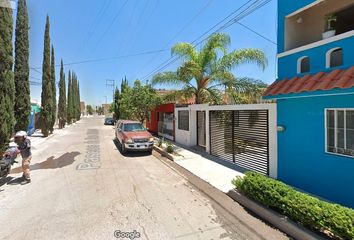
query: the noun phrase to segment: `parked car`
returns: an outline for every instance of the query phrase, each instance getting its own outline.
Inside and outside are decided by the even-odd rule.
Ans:
[[[113,118],[107,117],[109,118],[105,118],[104,125],[115,125],[115,120]]]
[[[116,127],[115,133],[116,139],[120,144],[122,153],[129,151],[147,151],[151,152],[154,144],[154,138],[141,123],[137,121],[125,120],[119,120]]]

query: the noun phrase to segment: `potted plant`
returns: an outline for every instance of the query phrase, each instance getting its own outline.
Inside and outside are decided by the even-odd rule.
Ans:
[[[335,36],[336,33],[335,24],[337,20],[337,16],[336,16],[333,14],[329,14],[325,16],[325,20],[326,24],[325,28],[325,32],[323,32],[323,39],[326,39]]]
[[[171,154],[175,151],[174,150],[173,144],[169,143],[168,144],[166,149],[167,153]]]

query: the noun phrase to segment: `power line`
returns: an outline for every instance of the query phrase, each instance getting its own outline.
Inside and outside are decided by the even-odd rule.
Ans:
[[[99,44],[104,38],[105,36],[110,30],[114,23],[121,13],[124,8],[128,2],[128,0],[126,0],[117,12],[116,14],[104,32],[96,43],[95,46],[96,46],[95,49],[91,52],[94,52]]]
[[[84,50],[86,46],[86,44],[90,41],[92,36],[93,36],[98,25],[101,21],[102,17],[105,13],[110,5],[112,1],[113,0],[105,0],[105,1],[101,6],[100,10],[98,12],[87,33],[85,39],[82,44],[79,51],[77,52],[80,52]]]
[[[247,26],[240,22],[235,22],[238,24],[248,30],[252,32],[260,37],[273,44],[277,46],[278,44],[274,41],[259,33]]]
[[[119,56],[112,57],[102,58],[91,59],[73,62],[62,64],[65,66],[82,64],[89,63],[98,62],[102,62],[111,60],[122,59],[130,57],[142,56],[143,55],[148,55],[156,53],[169,51],[169,49],[157,49],[159,50],[155,50],[143,52],[132,54],[123,55]],[[32,68],[30,69],[36,70],[40,68],[41,67],[35,67],[37,68]],[[62,65],[58,64],[54,66],[56,67],[60,67]],[[38,72],[42,74],[42,73],[38,71]]]
[[[206,40],[213,34],[221,31],[231,26],[242,19],[265,5],[271,1],[272,0],[257,0],[243,10],[216,30],[212,32],[211,31],[226,20],[236,13],[249,4],[253,0],[249,0],[244,4],[226,17],[222,20],[209,29],[199,37],[193,41],[194,47],[200,44]],[[170,57],[169,59],[165,61],[151,72],[151,73],[146,75],[141,79],[144,80],[154,75],[158,72],[164,69],[171,64],[175,62],[180,58],[178,57]],[[211,32],[207,37],[202,40],[198,42],[197,41],[209,33],[210,32]]]
[[[36,77],[29,76],[29,78],[41,81],[42,80]]]
[[[245,17],[257,10],[272,1],[270,0],[268,0],[261,2],[257,6],[257,3],[261,0],[259,0],[254,3],[253,4],[252,8],[245,9],[238,18],[231,19],[228,23],[229,24],[225,24],[225,26],[223,26],[221,30],[225,29],[232,25],[236,23]]]
[[[165,48],[167,48],[171,43],[174,39],[175,39],[198,18],[205,10],[209,7],[213,0],[209,0],[205,6],[199,11],[198,11],[196,15],[195,15],[184,25],[183,26],[174,36],[170,39],[164,47]],[[156,59],[157,55],[156,53],[150,60],[145,63],[140,71],[137,75],[139,75],[141,71],[142,71],[152,62]]]
[[[33,81],[29,81],[30,85],[33,86],[41,86],[41,83],[39,82]]]
[[[257,0],[254,2],[240,13],[227,22],[216,30],[214,31],[205,38],[202,40],[196,43],[197,39],[191,43],[195,43],[194,46],[195,47],[207,40],[211,35],[215,33],[220,32],[231,26],[252,13],[265,5],[271,1],[272,0],[266,0],[262,2],[262,0]],[[157,72],[161,71],[169,65],[177,61],[179,58],[178,56],[177,58],[170,63],[170,64],[166,64],[163,68],[158,70]],[[250,0],[240,7],[239,9],[241,9],[249,3],[252,1]],[[205,34],[211,31],[209,30],[204,34],[198,39],[200,39],[203,35],[207,35]],[[214,28],[216,27],[212,27],[212,29]]]
[[[146,29],[152,18],[152,17],[154,14],[156,10],[158,5],[159,5],[160,0],[155,0],[155,4],[152,5],[152,8],[149,15],[148,15],[146,19],[141,26],[140,31],[140,32],[145,29]],[[140,38],[138,37],[136,38],[134,38],[131,45],[132,47],[129,48],[130,49],[135,49],[133,48],[136,44],[136,41]],[[138,36],[139,36],[139,34],[135,34]],[[127,49],[128,50],[128,47]]]
[[[199,39],[206,35],[215,28],[219,25],[221,24],[233,15],[239,11],[244,7],[251,2],[253,1],[251,0],[249,0],[227,16],[223,19],[214,25],[205,32],[198,38],[193,42],[192,43],[196,42],[197,40],[198,39]],[[258,0],[255,2],[260,1]]]
[[[135,13],[135,9],[138,9],[138,2],[136,2],[136,4],[134,7],[134,11],[132,11],[131,17],[128,23],[127,29],[129,29],[129,33],[128,30],[125,35],[124,33],[124,40],[121,45],[122,47],[123,45],[124,53],[123,51],[124,54],[131,49],[131,46],[134,46],[135,42],[134,39],[133,41],[135,35],[139,36],[139,33],[138,35],[140,29],[137,27],[141,26],[140,22],[141,22],[143,16],[150,2],[150,0],[147,0],[145,4],[144,3],[143,8],[137,19],[136,25],[138,26],[136,27],[131,27],[131,23],[132,25],[134,21],[133,21]],[[129,36],[130,34],[131,32],[131,36]]]
[[[112,102],[114,101],[115,85],[115,80],[113,79],[106,79],[106,88],[112,88],[113,93],[112,96]]]
[[[253,1],[251,0],[249,0],[227,16],[220,21],[218,22],[206,31],[191,43],[193,44],[204,36],[206,35],[219,25],[221,24],[228,19],[233,15],[238,12],[244,7],[251,2]],[[144,76],[142,79],[145,80],[143,79],[149,78],[149,77],[154,75],[158,72],[162,70],[171,64],[177,61],[180,58],[176,57],[173,56],[171,57],[156,68],[149,74]],[[260,1],[258,0],[255,2]],[[194,46],[196,46],[195,44]]]
[[[41,72],[38,70],[36,70],[40,68],[38,68],[31,67],[29,68],[36,72],[40,74],[42,74],[42,72]]]

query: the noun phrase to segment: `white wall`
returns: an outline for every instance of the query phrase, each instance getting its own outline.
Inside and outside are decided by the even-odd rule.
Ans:
[[[175,141],[180,144],[187,146],[192,146],[191,144],[190,135],[190,131],[187,131],[178,129],[178,111],[187,110],[190,112],[190,109],[188,107],[178,108],[175,107]],[[191,120],[189,116],[189,130],[191,130]],[[189,114],[190,115],[192,113],[189,113]]]
[[[277,178],[277,117],[276,104],[272,103],[273,104],[256,104],[234,105],[230,105],[210,106],[206,104],[195,105],[191,105],[188,107],[179,108],[175,108],[176,124],[176,142],[183,145],[188,146],[195,146],[197,143],[197,130],[196,111],[206,111],[206,151],[210,154],[210,136],[209,115],[209,111],[218,110],[220,111],[225,110],[269,110],[269,117],[268,121],[269,127],[269,176],[273,178]],[[178,130],[178,110],[189,110],[189,131]]]

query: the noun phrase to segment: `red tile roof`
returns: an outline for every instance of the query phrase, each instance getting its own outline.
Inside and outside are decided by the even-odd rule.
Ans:
[[[323,72],[318,73],[313,75],[307,75],[300,77],[295,77],[291,79],[278,80],[269,86],[264,95],[265,96],[294,93],[311,92],[319,90],[329,90],[337,88],[341,89],[345,89],[354,87],[354,66],[346,70],[337,69],[327,73]]]

